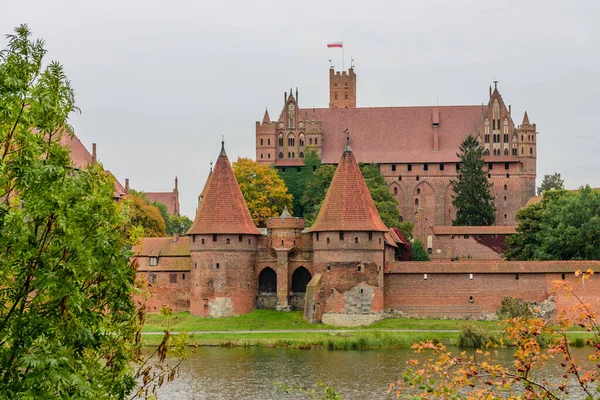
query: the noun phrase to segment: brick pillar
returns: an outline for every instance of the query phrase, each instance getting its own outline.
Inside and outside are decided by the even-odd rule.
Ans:
[[[288,249],[277,250],[277,304],[276,309],[279,311],[290,311],[289,300],[288,296],[289,292],[288,269]]]

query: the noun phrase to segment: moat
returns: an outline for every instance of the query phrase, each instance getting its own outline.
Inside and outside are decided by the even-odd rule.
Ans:
[[[408,359],[422,357],[409,350],[346,351],[266,349],[260,348],[235,348],[201,347],[192,357],[186,360],[182,366],[180,376],[173,382],[160,390],[159,397],[171,400],[204,399],[302,399],[307,397],[284,394],[275,387],[274,382],[283,382],[289,385],[314,386],[319,379],[341,391],[344,399],[393,399],[387,392],[389,384],[397,380]],[[555,361],[542,371],[547,377],[556,376],[560,373],[560,366]],[[573,349],[574,357],[585,360],[590,348]],[[512,349],[500,349],[500,358],[505,362],[510,363]],[[570,399],[583,398],[572,391]]]

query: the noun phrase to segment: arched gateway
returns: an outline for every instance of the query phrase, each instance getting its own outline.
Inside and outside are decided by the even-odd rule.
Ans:
[[[276,292],[277,288],[277,274],[271,267],[265,267],[260,273],[258,279],[258,289],[257,308],[262,309],[274,309],[277,303],[277,296]]]
[[[291,288],[290,305],[295,309],[304,309],[305,296],[306,288],[312,278],[311,274],[305,267],[301,266],[296,269],[292,275],[291,282]]]

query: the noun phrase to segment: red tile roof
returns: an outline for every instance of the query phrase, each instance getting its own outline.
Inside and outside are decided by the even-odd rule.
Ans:
[[[172,215],[177,213],[179,201],[178,197],[175,192],[171,191],[172,192],[145,192],[146,196],[151,203],[158,202],[166,205],[167,207],[168,214]]]
[[[287,166],[293,167],[295,166],[300,167],[304,166],[304,160],[302,159],[277,159],[274,164],[278,167],[289,167]]]
[[[322,121],[323,137],[323,151],[322,158],[324,163],[336,163],[338,155],[343,151],[345,143],[344,130],[349,130],[356,159],[361,162],[389,163],[406,162],[457,162],[457,150],[467,135],[474,133],[484,110],[481,105],[461,106],[384,107],[372,108],[334,108],[300,109],[305,119]],[[439,151],[433,151],[433,121],[439,117]]]
[[[436,235],[503,235],[516,234],[516,226],[433,226],[433,233]]]
[[[155,237],[153,238],[143,238],[140,244],[133,247],[132,250],[135,256],[153,256],[157,257],[174,256],[190,256],[190,241],[188,237],[179,237],[177,241],[175,242],[173,237]]]
[[[385,232],[389,230],[382,221],[352,152],[348,145],[339,163],[316,220],[308,232],[331,231],[377,231]]]
[[[74,167],[82,169],[88,165],[93,163],[93,157],[78,138],[76,135],[71,136],[65,132],[63,132],[61,138],[60,143],[64,146],[69,148],[71,152],[70,155],[71,161]]]
[[[218,158],[211,176],[202,192],[204,195],[203,200],[188,234],[247,234],[256,235],[260,234],[253,222],[247,206],[226,154],[223,147]]]

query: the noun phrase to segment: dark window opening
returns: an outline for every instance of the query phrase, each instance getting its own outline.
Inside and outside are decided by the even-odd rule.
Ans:
[[[262,147],[263,143],[263,139],[260,139],[260,144]]]
[[[354,242],[355,244],[359,243],[359,238],[357,237],[354,238]]]
[[[493,169],[493,163],[488,163],[488,169],[491,170]]]
[[[407,169],[408,171],[412,171],[412,164],[408,164]]]
[[[456,171],[459,171],[460,169],[460,164],[458,163],[456,163]]]
[[[218,269],[220,268],[220,264],[218,263],[217,262],[215,266],[217,270]]]
[[[238,241],[241,242],[243,241],[243,235],[240,234],[238,237]]]
[[[398,181],[402,181],[402,176],[398,176]]]
[[[182,273],[182,280],[185,280],[186,276],[185,278],[185,273]]]
[[[192,242],[196,243],[195,242],[195,235],[191,235],[192,237]]]
[[[515,279],[518,280],[519,280],[519,275],[517,272],[515,275]]]
[[[331,266],[329,265],[327,265],[327,271],[330,271],[331,270]]]
[[[394,194],[397,195],[398,193],[398,188],[396,187],[394,187]]]
[[[443,171],[444,169],[444,164],[442,163],[440,163],[440,171]]]
[[[394,163],[391,167],[392,172],[393,171],[396,171],[396,166]]]
[[[230,244],[230,238],[226,238],[226,244]]]
[[[204,238],[201,240],[201,244],[205,244],[205,240]]]
[[[361,265],[358,265],[357,268],[358,272],[361,272]],[[361,291],[362,293],[362,288]]]
[[[474,301],[473,296],[469,296],[469,302],[473,303]]]
[[[326,242],[328,245],[330,243],[330,239],[331,238],[327,237]]]
[[[566,276],[565,277],[565,273],[562,273],[562,277],[561,275],[562,280],[565,280]]]
[[[217,240],[217,234],[213,234],[212,240],[214,241],[212,242],[216,242]]]
[[[428,165],[426,162],[423,167],[424,171],[428,171]]]
[[[508,170],[509,168],[509,163],[505,163],[505,170]]]
[[[417,174],[416,179],[418,182],[420,179],[420,178]]]
[[[339,234],[339,240],[342,241],[344,240],[344,232],[340,231]]]
[[[319,241],[319,232],[317,232],[316,235],[316,241]]]
[[[372,241],[373,234],[374,233],[370,232],[368,234],[368,240],[371,241]]]

